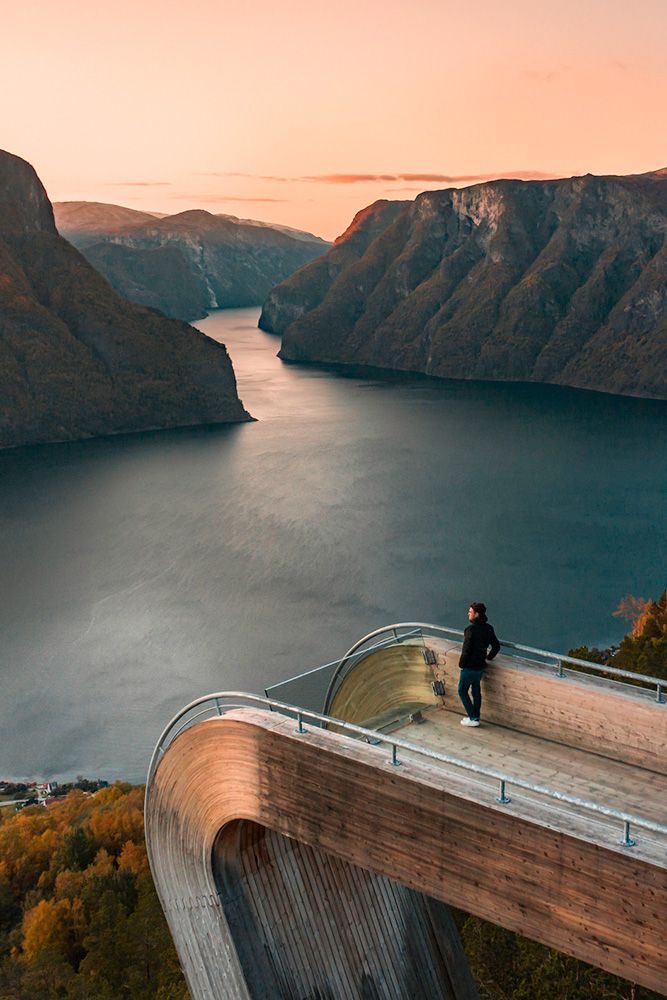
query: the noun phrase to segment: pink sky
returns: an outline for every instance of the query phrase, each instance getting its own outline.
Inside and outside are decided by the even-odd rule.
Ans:
[[[4,0],[0,17],[0,145],[32,162],[53,200],[97,200],[168,213],[194,207],[297,226],[331,239],[345,229],[355,212],[378,198],[412,198],[420,191],[487,177],[642,172],[667,166],[667,61],[664,56],[667,21],[666,0],[554,0],[549,4],[516,0],[410,0],[312,0],[225,0],[159,0]]]

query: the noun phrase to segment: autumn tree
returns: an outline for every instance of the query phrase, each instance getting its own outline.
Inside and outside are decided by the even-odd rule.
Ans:
[[[632,637],[636,639],[641,635],[654,607],[654,601],[627,595],[620,601],[618,609],[614,613],[614,617],[619,617],[631,623],[632,629]]]
[[[584,660],[662,679],[667,679],[667,591],[656,601],[637,598],[628,595],[622,599],[615,614],[629,622],[632,631],[623,638],[617,652],[608,651],[604,653],[595,648],[590,649],[585,645],[569,650],[568,655]],[[641,681],[631,682],[641,685]]]
[[[629,614],[634,614],[632,633],[622,640],[618,652],[611,661],[612,665],[619,668],[645,674],[667,680],[667,591],[656,601],[644,601],[627,598],[621,603],[621,607],[625,606]]]
[[[117,1000],[118,996],[130,996],[135,1000],[187,1000],[188,994],[149,869],[143,830],[143,789],[120,783],[91,795],[76,789],[62,802],[46,808],[36,806],[0,819],[0,1000],[48,1000],[57,996],[69,1000]]]

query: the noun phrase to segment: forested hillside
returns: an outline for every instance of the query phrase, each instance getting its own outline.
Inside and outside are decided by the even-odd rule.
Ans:
[[[143,816],[143,788],[118,783],[91,796],[74,789],[62,803],[29,807],[14,815],[8,807],[0,811],[0,1000],[119,1000],[188,1000],[188,993],[150,875],[144,839]],[[461,912],[455,915],[482,1000],[660,1000],[658,995]]]
[[[75,790],[60,804],[28,807],[14,816],[8,807],[0,811],[0,997],[4,1000],[40,1000],[53,997],[92,1000],[116,1000],[121,997],[143,1000],[186,1000],[188,993],[149,870],[143,829],[143,788],[120,783],[91,795]]]
[[[225,347],[192,327],[122,299],[80,253],[56,232],[51,203],[32,166],[20,158],[0,149],[0,448],[175,427],[250,420],[238,397],[234,372]]]

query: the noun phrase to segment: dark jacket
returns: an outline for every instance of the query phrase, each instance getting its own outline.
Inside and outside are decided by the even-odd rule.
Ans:
[[[486,616],[480,615],[477,619],[473,620],[465,630],[462,651],[460,656],[459,667],[465,669],[483,671],[486,661],[494,658],[500,649],[500,645],[493,628],[488,622]],[[486,654],[489,647],[491,647],[490,653]]]

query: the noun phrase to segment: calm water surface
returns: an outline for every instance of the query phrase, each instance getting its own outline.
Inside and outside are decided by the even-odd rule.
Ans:
[[[612,613],[623,595],[658,596],[666,586],[667,525],[665,511],[667,404],[538,386],[347,377],[333,371],[284,365],[275,356],[279,342],[256,328],[258,309],[218,312],[196,325],[227,344],[237,372],[240,395],[257,422],[241,426],[187,429],[25,449],[1,454],[0,567],[0,777],[100,777],[141,781],[161,729],[184,703],[215,689],[262,690],[265,685],[337,657],[366,632],[394,621],[426,620],[464,628],[469,601],[485,600],[500,637],[565,652],[571,645],[611,643],[625,630]]]

